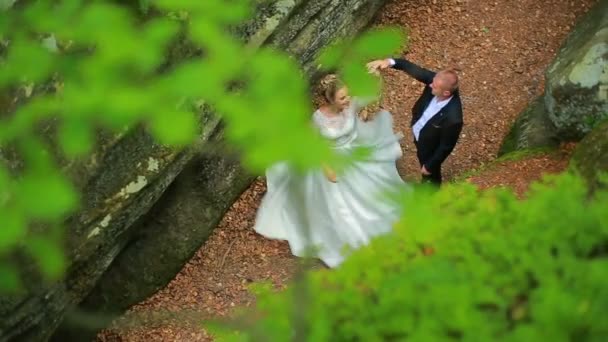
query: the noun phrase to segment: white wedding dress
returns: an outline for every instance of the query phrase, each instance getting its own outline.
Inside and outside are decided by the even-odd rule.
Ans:
[[[368,243],[372,237],[390,231],[399,214],[399,206],[380,197],[384,191],[407,186],[398,174],[395,161],[403,155],[399,143],[401,136],[394,133],[392,117],[388,111],[380,111],[373,120],[366,122],[359,119],[357,112],[361,106],[359,101],[353,101],[351,106],[335,117],[328,117],[318,110],[313,114],[313,121],[324,137],[332,140],[334,148],[340,153],[350,153],[357,146],[373,147],[373,153],[363,161],[358,161],[349,166],[343,173],[338,173],[336,183],[330,182],[321,170],[310,171],[304,174],[294,172],[287,163],[277,163],[266,171],[267,191],[258,210],[254,230],[267,238],[287,240],[294,255],[301,256],[317,257],[330,267],[337,267],[349,253],[345,246],[353,249]]]

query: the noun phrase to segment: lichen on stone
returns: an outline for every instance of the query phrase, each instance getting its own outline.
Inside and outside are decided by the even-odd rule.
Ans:
[[[148,165],[147,170],[151,172],[157,172],[159,169],[159,161],[151,157],[149,157],[148,161]]]
[[[575,65],[570,73],[568,78],[570,82],[577,84],[582,87],[589,88],[597,86],[603,78],[608,78],[608,64],[607,64],[604,56],[608,53],[608,43],[604,42],[602,43],[596,44],[589,49],[581,61]]]
[[[120,191],[120,196],[127,198],[128,198],[130,194],[136,193],[138,192],[146,186],[148,182],[145,176],[141,175],[137,177],[137,180],[131,182]]]
[[[95,228],[91,230],[91,232],[87,235],[87,239],[89,239],[95,236],[99,235],[99,232],[100,234],[102,228],[104,228],[108,227],[110,222],[112,218],[112,214],[107,214],[102,220]]]

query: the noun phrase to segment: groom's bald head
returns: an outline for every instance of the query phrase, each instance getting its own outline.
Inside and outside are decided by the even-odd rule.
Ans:
[[[450,91],[453,92],[458,88],[459,82],[459,78],[457,73],[455,69],[447,69],[441,70],[438,74],[440,75],[445,79]]]
[[[457,73],[455,69],[448,68],[450,69],[444,69],[438,72],[435,76],[430,86],[433,88],[433,95],[443,97],[448,97],[452,95],[458,88],[459,82],[459,78]]]

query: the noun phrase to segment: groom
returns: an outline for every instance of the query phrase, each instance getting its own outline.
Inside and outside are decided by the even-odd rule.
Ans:
[[[458,140],[463,124],[462,106],[458,89],[458,74],[452,69],[446,69],[436,72],[425,69],[404,59],[390,59],[376,60],[367,64],[368,69],[373,72],[391,67],[405,72],[417,80],[425,84],[422,94],[413,106],[411,125],[417,150],[417,155],[421,168],[422,182],[440,185],[442,180],[441,171],[441,165],[453,150]]]

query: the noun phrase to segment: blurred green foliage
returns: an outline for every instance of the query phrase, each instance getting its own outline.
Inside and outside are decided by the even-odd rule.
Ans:
[[[0,12],[0,92],[4,97],[13,96],[2,104],[0,122],[0,289],[16,289],[19,285],[19,278],[9,256],[21,246],[34,258],[47,276],[59,277],[67,265],[61,246],[64,220],[78,210],[80,195],[72,183],[61,171],[58,161],[38,130],[41,124],[51,122],[58,127],[55,140],[59,145],[62,159],[70,160],[83,157],[93,150],[99,128],[119,133],[144,125],[162,144],[182,148],[193,142],[201,131],[200,114],[193,103],[205,103],[226,121],[226,139],[242,152],[244,165],[256,173],[278,160],[286,160],[301,168],[311,167],[333,158],[331,150],[309,125],[311,109],[307,79],[302,75],[296,62],[283,53],[267,47],[251,48],[228,32],[252,14],[252,6],[249,0],[141,0],[136,5],[107,1],[60,0],[56,1],[19,1],[12,7]],[[367,58],[384,56],[397,50],[403,37],[396,31],[373,31],[351,44],[332,47],[323,55],[324,67],[339,69],[356,94],[371,93],[376,89],[363,67]],[[171,44],[187,38],[205,53],[199,58],[191,58],[180,61],[167,61]],[[23,160],[18,168],[9,168],[8,150],[14,150]],[[144,20],[139,12],[155,13]]]
[[[309,125],[311,108],[307,81],[292,58],[270,48],[249,48],[228,30],[253,14],[249,0],[141,0],[137,9],[157,14],[143,21],[132,8],[109,1],[60,0],[56,1],[26,1],[0,13],[0,93],[16,96],[3,102],[0,119],[0,290],[20,288],[19,270],[8,258],[19,247],[30,253],[47,277],[61,277],[67,264],[61,245],[64,219],[78,210],[80,194],[61,169],[50,148],[37,131],[41,123],[52,121],[58,125],[56,140],[65,159],[81,158],[93,150],[98,129],[122,132],[144,125],[160,142],[180,149],[192,143],[200,132],[200,114],[193,103],[205,103],[226,121],[226,139],[242,152],[244,165],[257,173],[276,161],[287,160],[301,168],[313,167],[336,157]],[[603,341],[607,335],[608,279],[608,193],[600,190],[590,202],[582,181],[568,173],[535,186],[525,201],[518,201],[509,191],[499,190],[480,193],[468,185],[450,186],[437,193],[416,192],[414,197],[403,197],[404,218],[390,235],[378,238],[369,246],[358,251],[337,271],[308,274],[302,284],[305,296],[294,296],[294,287],[276,296],[268,286],[257,285],[258,301],[255,313],[245,311],[246,320],[238,321],[238,333],[215,327],[225,340],[291,340],[295,330],[301,340],[365,340],[537,340],[541,339]],[[379,90],[379,81],[364,70],[365,61],[395,53],[405,37],[395,29],[372,30],[353,41],[339,42],[318,56],[323,68],[340,72],[354,95],[367,96]],[[167,58],[172,42],[188,38],[204,51],[203,57],[168,63]],[[18,169],[10,169],[7,150],[15,149],[24,162]]]
[[[257,296],[256,309],[242,311],[240,318],[229,324],[209,324],[222,341],[441,341],[448,340],[471,341],[605,341],[608,336],[608,286],[608,190],[598,191],[593,199],[589,199],[587,188],[579,176],[567,173],[545,178],[544,182],[533,185],[525,200],[518,200],[511,191],[503,189],[480,192],[470,184],[451,185],[436,193],[418,189],[403,201],[403,218],[391,234],[377,238],[368,246],[357,251],[337,270],[311,272],[300,282],[277,295],[270,284],[257,284],[254,289]],[[307,301],[300,301],[303,292]]]

